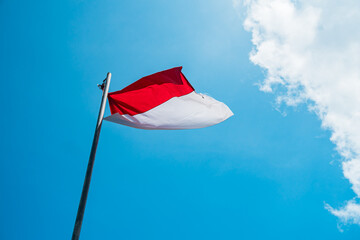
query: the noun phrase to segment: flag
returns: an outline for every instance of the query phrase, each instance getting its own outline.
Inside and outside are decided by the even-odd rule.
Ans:
[[[176,67],[144,77],[130,85],[119,91],[108,93],[108,99],[110,107],[111,115],[105,118],[105,120],[141,129],[191,129],[212,126],[225,120],[233,115],[232,111],[223,103],[218,101],[211,97],[204,94],[196,93],[194,89],[182,73],[182,67]]]

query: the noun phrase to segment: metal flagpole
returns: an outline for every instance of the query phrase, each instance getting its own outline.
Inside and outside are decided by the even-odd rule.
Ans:
[[[86,173],[83,187],[80,201],[78,209],[75,223],[72,238],[72,240],[78,240],[80,235],[81,227],[85,209],[86,202],[90,184],[92,172],[98,143],[102,122],[106,105],[106,101],[111,78],[111,74],[109,71],[106,78],[101,85],[98,85],[103,91],[101,104],[97,122],[90,155]]]

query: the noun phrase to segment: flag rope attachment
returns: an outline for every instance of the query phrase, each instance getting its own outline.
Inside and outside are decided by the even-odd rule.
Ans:
[[[78,209],[73,232],[72,236],[72,240],[78,240],[80,236],[82,222],[85,210],[86,202],[90,184],[92,172],[94,164],[97,147],[104,114],[105,110],[108,91],[111,79],[111,74],[109,71],[106,78],[102,84],[98,84],[98,86],[102,91],[102,99],[96,126],[92,145],[88,164],[87,168],[84,182],[81,196]]]

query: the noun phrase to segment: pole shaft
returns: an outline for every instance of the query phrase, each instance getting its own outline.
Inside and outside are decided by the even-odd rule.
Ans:
[[[80,201],[78,209],[75,223],[72,238],[72,240],[77,240],[79,239],[82,223],[83,218],[85,210],[86,202],[90,184],[91,179],[92,171],[94,164],[97,147],[104,114],[105,110],[108,91],[111,79],[111,73],[108,73],[106,78],[102,86],[103,91],[101,104],[98,117],[94,136],[90,155],[86,173],[83,187]]]

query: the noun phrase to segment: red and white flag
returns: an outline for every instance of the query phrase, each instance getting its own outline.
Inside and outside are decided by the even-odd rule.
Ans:
[[[225,120],[233,115],[232,111],[223,103],[216,100],[211,97],[204,94],[196,93],[181,71],[182,67],[177,67],[144,77],[125,88],[119,91],[113,92],[108,94],[111,115],[103,119],[136,128],[145,129],[191,129],[212,126]]]

